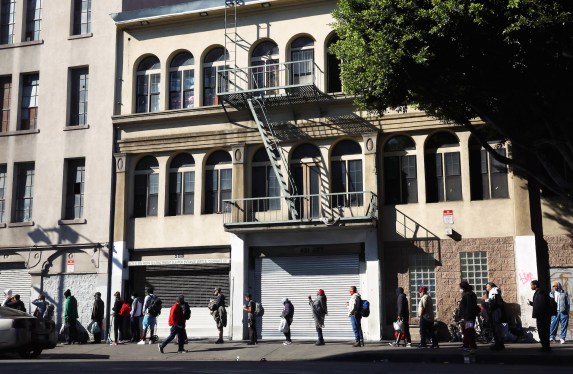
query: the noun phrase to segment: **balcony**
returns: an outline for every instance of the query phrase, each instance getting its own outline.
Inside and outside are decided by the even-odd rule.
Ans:
[[[324,87],[324,73],[313,60],[298,61],[251,66],[244,68],[219,68],[217,72],[216,87],[217,95],[222,99],[238,109],[246,109],[246,100],[251,97],[264,95],[270,104],[280,104],[284,102],[297,103],[304,101],[316,100],[323,96],[322,91]]]
[[[290,197],[299,218],[295,219],[289,210],[289,204],[284,196],[227,200],[223,202],[224,207],[223,216],[225,230],[230,232],[247,231],[258,231],[270,229],[288,228],[338,226],[375,226],[378,214],[377,196],[373,193],[368,191],[361,192],[300,195]]]

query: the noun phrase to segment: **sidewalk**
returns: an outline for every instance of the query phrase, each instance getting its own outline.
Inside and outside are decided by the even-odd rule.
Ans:
[[[183,354],[176,353],[178,345],[170,344],[165,348],[165,354],[160,354],[156,345],[139,345],[131,343],[112,346],[105,344],[93,344],[65,346],[61,345],[52,350],[45,350],[38,360],[52,361],[83,360],[145,361],[167,360],[184,361],[287,361],[337,361],[370,362],[374,361],[420,363],[464,363],[465,356],[458,348],[460,343],[442,343],[440,349],[423,349],[400,347],[390,347],[387,342],[367,343],[365,347],[355,348],[351,346],[351,342],[329,342],[324,346],[314,346],[314,342],[306,341],[294,341],[290,346],[284,346],[280,341],[264,341],[255,346],[248,346],[243,342],[227,342],[221,345],[214,344],[214,340],[196,340],[185,346],[190,352]],[[476,364],[543,365],[573,366],[573,344],[552,344],[552,353],[542,353],[538,351],[540,347],[539,343],[523,344],[507,344],[505,352],[492,351],[486,346],[481,346],[473,356]]]

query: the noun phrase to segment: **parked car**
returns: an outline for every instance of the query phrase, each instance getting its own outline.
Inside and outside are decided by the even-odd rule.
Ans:
[[[53,349],[57,344],[57,332],[55,322],[47,319],[33,317],[24,312],[5,307],[0,307],[0,353],[9,352],[17,353],[23,358],[34,358],[39,356],[44,349]]]

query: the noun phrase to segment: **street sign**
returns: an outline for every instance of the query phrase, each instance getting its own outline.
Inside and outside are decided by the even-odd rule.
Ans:
[[[454,219],[453,210],[443,210],[443,220],[444,224],[448,224],[450,225],[454,223]]]
[[[73,259],[68,259],[67,262],[67,272],[69,273],[73,273],[75,270],[75,260]]]

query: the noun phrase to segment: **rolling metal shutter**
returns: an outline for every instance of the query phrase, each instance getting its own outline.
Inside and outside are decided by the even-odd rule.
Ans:
[[[19,294],[26,307],[27,312],[30,313],[31,277],[26,268],[24,263],[6,263],[4,264],[0,264],[0,291],[2,292],[1,296],[2,300],[0,304],[4,301],[3,292],[7,289],[12,289],[14,295]]]
[[[353,340],[354,336],[347,312],[346,303],[350,297],[347,291],[351,285],[360,285],[359,264],[359,258],[357,254],[352,255],[330,256],[284,257],[265,257],[256,259],[255,269],[258,289],[255,295],[255,301],[260,301],[265,309],[265,314],[258,322],[258,328],[263,339],[284,339],[284,335],[278,331],[282,309],[282,297],[289,297],[295,308],[294,318],[291,327],[292,339],[317,339],[316,331],[311,309],[308,302],[309,294],[314,299],[318,289],[323,289],[327,297],[328,313],[323,331],[325,339]]]
[[[215,323],[207,308],[208,302],[213,296],[214,287],[221,287],[223,292],[227,299],[227,307],[229,302],[229,278],[230,264],[202,264],[200,265],[183,265],[147,266],[145,273],[145,287],[153,286],[155,295],[162,299],[162,313],[158,317],[158,335],[163,338],[169,335],[168,317],[170,309],[179,295],[183,294],[186,300],[191,306],[191,318],[186,324],[186,329],[189,337],[217,337],[218,333]]]

